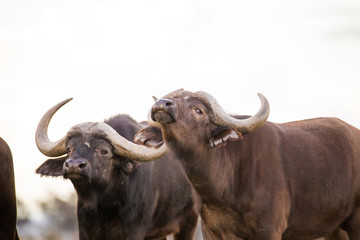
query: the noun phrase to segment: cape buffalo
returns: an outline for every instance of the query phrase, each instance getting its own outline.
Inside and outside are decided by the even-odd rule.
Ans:
[[[100,123],[81,123],[71,128],[63,138],[55,142],[48,141],[47,131],[50,120],[57,110],[72,99],[68,99],[56,105],[45,114],[39,123],[36,134],[36,142],[39,149],[44,155],[57,158],[50,159],[43,163],[35,172],[44,176],[61,176],[71,180],[77,193],[78,199],[77,214],[80,240],[97,239],[165,239],[167,235],[174,233],[174,239],[181,240],[192,240],[197,222],[197,206],[194,192],[180,164],[171,152],[161,157],[166,152],[159,149],[160,153],[151,155],[148,148],[131,142],[142,125],[126,115],[118,115]],[[149,160],[158,158],[156,162],[140,163],[135,160],[144,159]]]
[[[0,137],[0,199],[0,211],[1,215],[0,220],[0,239],[9,240],[19,239],[17,232],[16,224],[17,214],[16,200],[15,185],[14,174],[12,154],[10,149],[7,143]]]
[[[162,144],[162,137],[168,148],[172,150],[180,160],[191,182],[201,197],[203,204],[201,215],[207,229],[205,235],[212,239],[295,240],[308,240],[328,235],[332,239],[347,239],[341,229],[345,230],[351,240],[360,240],[360,130],[336,118],[321,118],[278,124],[267,121],[270,109],[267,99],[259,93],[261,104],[260,110],[253,117],[239,116],[231,116],[224,111],[213,96],[204,92],[189,92],[182,89],[171,93],[156,101],[150,110],[148,120],[152,126],[141,130],[136,137],[137,142],[147,143],[152,140],[152,146]],[[158,127],[161,127],[162,136],[160,134]]]

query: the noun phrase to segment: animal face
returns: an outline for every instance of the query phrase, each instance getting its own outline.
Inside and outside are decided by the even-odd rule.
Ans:
[[[84,183],[102,186],[107,186],[111,181],[112,176],[116,174],[118,178],[124,178],[133,171],[137,164],[136,162],[117,155],[114,152],[114,148],[107,140],[100,137],[78,134],[76,135],[67,137],[66,147],[68,152],[66,156],[62,158],[50,159],[43,163],[37,170],[38,174],[50,176],[62,176],[65,178],[69,179],[75,184]]]
[[[106,141],[102,139],[95,138],[87,140],[82,137],[74,137],[69,140],[67,144],[68,154],[68,159],[64,162],[63,169],[64,178],[68,178],[73,181],[89,180],[91,179],[99,181],[109,181],[110,172],[113,167],[113,161],[116,161],[118,159],[114,159],[114,155],[112,151],[112,146]]]
[[[185,148],[202,147],[214,147],[223,145],[228,141],[233,140],[237,140],[241,138],[241,133],[229,126],[216,124],[213,120],[214,116],[214,112],[210,103],[205,99],[201,98],[195,94],[185,91],[177,91],[174,93],[166,96],[156,101],[151,110],[151,117],[153,121],[160,123],[166,140],[170,143],[175,142]]]
[[[159,123],[164,127],[167,138],[169,140],[173,138],[190,141],[205,142],[209,135],[209,128],[211,124],[208,117],[208,110],[204,103],[188,96],[179,96],[172,98],[162,98],[155,103],[152,109],[152,116],[153,120]]]

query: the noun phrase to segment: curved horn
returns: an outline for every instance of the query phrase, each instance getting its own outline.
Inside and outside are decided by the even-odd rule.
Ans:
[[[54,114],[64,105],[73,99],[69,98],[57,104],[47,111],[41,119],[37,127],[35,138],[36,144],[41,153],[49,157],[57,157],[63,155],[67,152],[65,144],[65,137],[64,137],[57,141],[53,142],[49,140],[48,135],[48,129],[49,123]]]
[[[194,95],[208,102],[210,105],[213,111],[212,121],[216,124],[221,125],[226,125],[238,130],[243,133],[250,133],[255,131],[264,125],[269,115],[270,111],[270,106],[268,101],[262,94],[258,93],[258,95],[261,101],[261,106],[258,112],[253,116],[249,118],[245,119],[237,119],[232,117],[223,110],[215,98],[209,94],[205,92],[198,92]]]
[[[114,152],[117,154],[136,161],[143,162],[153,161],[159,158],[164,155],[167,151],[167,147],[165,143],[160,147],[156,149],[136,144],[130,141],[123,137],[119,134],[111,127],[107,123],[99,122],[94,125],[91,130],[91,134],[99,135],[103,137],[109,141],[114,147]]]

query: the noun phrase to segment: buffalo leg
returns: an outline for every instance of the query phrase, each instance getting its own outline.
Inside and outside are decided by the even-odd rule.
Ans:
[[[262,234],[258,237],[253,239],[256,240],[254,239],[259,240],[281,240],[282,238],[282,234],[280,233],[264,233],[266,234]]]
[[[188,217],[184,219],[183,224],[181,225],[179,233],[175,234],[174,239],[175,240],[192,240],[194,237],[195,232],[198,220],[198,216],[196,212],[195,211],[191,211],[188,215]]]
[[[212,231],[207,227],[203,221],[202,219],[201,221],[201,227],[202,235],[204,240],[222,240],[222,238],[223,237],[219,236]]]
[[[147,238],[145,238],[146,232],[146,231],[143,227],[139,228],[141,227],[138,228],[133,230],[132,232],[127,239],[130,240],[143,240]]]
[[[326,237],[325,236],[325,240],[349,240],[348,234],[344,231],[339,228],[337,229],[336,229],[333,233]]]
[[[354,214],[345,222],[344,227],[344,228],[347,232],[350,240],[360,240],[360,210],[358,207],[354,212]]]

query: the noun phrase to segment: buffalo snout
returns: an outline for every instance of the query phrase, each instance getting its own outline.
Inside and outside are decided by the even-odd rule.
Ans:
[[[64,162],[64,167],[63,165],[64,171],[64,175],[69,178],[71,178],[72,175],[84,175],[84,173],[86,170],[88,166],[88,162],[85,159],[79,158],[76,159],[70,158]]]
[[[174,101],[170,99],[163,98],[156,101],[151,110],[151,119],[155,121],[164,124],[174,122],[174,113],[175,103]]]

